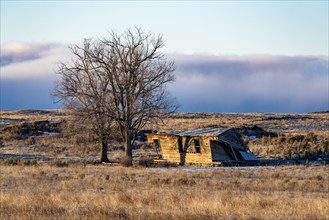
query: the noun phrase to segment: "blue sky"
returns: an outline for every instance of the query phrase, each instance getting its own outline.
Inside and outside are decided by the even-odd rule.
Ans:
[[[122,31],[130,27],[139,26],[156,34],[162,33],[166,41],[165,52],[176,60],[177,72],[177,82],[169,87],[181,104],[181,111],[227,111],[248,112],[252,111],[281,112],[304,112],[328,109],[328,40],[329,32],[328,15],[329,1],[323,1],[123,1],[1,1],[1,109],[40,108],[56,108],[49,95],[55,77],[56,61],[69,59],[69,54],[66,48],[68,44],[79,43],[85,38],[106,36],[108,30]],[[206,88],[196,93],[192,88]],[[210,70],[212,82],[208,82]],[[232,73],[232,68],[240,74]],[[241,65],[247,62],[250,66]],[[216,85],[208,86],[215,81]]]
[[[166,50],[170,52],[193,53],[238,54],[263,54],[306,55],[328,55],[328,1],[206,1],[163,1],[159,2],[151,1],[79,1],[1,1],[1,43],[12,41],[55,42],[70,43],[81,42],[82,38],[106,35],[108,30],[113,29],[121,31],[128,27],[141,26],[156,33],[163,33],[167,43]]]

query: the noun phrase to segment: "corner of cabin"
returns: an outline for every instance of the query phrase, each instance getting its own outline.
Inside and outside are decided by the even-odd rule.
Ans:
[[[207,133],[207,130],[201,129],[190,131],[154,134],[147,134],[147,143],[151,146],[157,147],[160,151],[162,156],[162,159],[181,164],[211,164],[223,161],[239,161],[254,160],[258,159],[251,152],[247,152],[247,148],[240,135],[233,127],[225,130],[211,130],[212,133]]]

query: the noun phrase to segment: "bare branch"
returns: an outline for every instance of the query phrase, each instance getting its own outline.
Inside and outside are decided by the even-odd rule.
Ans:
[[[70,47],[73,57],[72,61],[67,64],[61,63],[57,72],[61,77],[55,90],[55,94],[64,101],[66,106],[77,111],[81,114],[85,111],[85,116],[94,119],[100,137],[103,137],[105,132],[101,129],[110,129],[112,124],[116,124],[120,131],[126,150],[126,155],[132,158],[132,152],[131,147],[134,141],[133,134],[139,129],[147,123],[154,120],[159,120],[167,112],[171,112],[176,110],[178,105],[168,92],[166,85],[175,80],[173,73],[175,69],[173,60],[168,60],[160,50],[165,45],[162,35],[155,36],[151,32],[147,33],[139,27],[133,30],[129,29],[121,34],[111,31],[108,38],[99,39],[94,41],[90,39],[85,39],[82,46],[76,45]]]

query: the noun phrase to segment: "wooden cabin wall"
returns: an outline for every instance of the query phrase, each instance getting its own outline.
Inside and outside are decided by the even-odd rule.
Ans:
[[[188,147],[185,154],[185,163],[211,163],[212,161],[212,157],[210,145],[210,141],[213,140],[217,140],[217,137],[210,137],[202,136],[200,137],[194,137],[190,138],[186,137],[183,137],[183,143],[187,144]],[[200,141],[201,151],[200,153],[195,153],[194,140],[194,139],[198,139]]]
[[[148,134],[146,135],[147,137],[147,143],[148,145],[153,146],[154,145],[153,140],[154,139],[159,139],[159,135],[157,134]]]
[[[192,163],[212,163],[212,158],[210,146],[210,141],[219,139],[216,137],[207,137],[203,136],[195,137],[182,137],[183,152],[181,154],[179,151],[178,144],[179,136],[171,136],[159,135],[153,134],[155,135],[148,135],[148,144],[152,145],[154,139],[158,139],[160,144],[161,150],[162,155],[163,159],[173,162],[185,164]],[[198,139],[200,143],[200,153],[196,153],[194,145],[194,139]]]
[[[178,149],[178,137],[174,136],[161,136],[159,137],[162,156],[163,159],[173,162],[175,162],[179,163],[180,161],[180,155]]]

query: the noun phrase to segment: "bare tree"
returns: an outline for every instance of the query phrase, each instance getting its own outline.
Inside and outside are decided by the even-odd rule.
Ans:
[[[132,158],[132,146],[134,142],[135,132],[137,131],[147,123],[177,109],[177,105],[174,99],[170,95],[166,88],[167,83],[174,81],[174,61],[168,59],[159,51],[164,45],[164,41],[161,35],[155,36],[136,27],[135,32],[128,30],[120,35],[112,31],[109,37],[101,40],[101,45],[100,49],[94,58],[102,70],[107,73],[111,86],[111,93],[114,101],[108,105],[108,109],[119,127],[121,136],[125,147],[126,156]]]
[[[81,110],[96,121],[99,136],[108,135],[107,133],[113,122],[118,126],[125,148],[126,156],[132,158],[132,146],[135,140],[135,133],[147,123],[160,118],[164,115],[177,109],[177,105],[174,98],[171,97],[166,87],[167,84],[174,81],[174,60],[169,60],[159,51],[164,45],[164,41],[161,35],[155,36],[150,33],[146,33],[138,27],[133,32],[129,29],[122,34],[118,34],[115,32],[110,32],[109,37],[94,41],[86,40],[83,48],[76,46],[72,48],[73,55],[78,59],[73,61],[73,65],[62,64],[58,73],[62,76],[62,80],[58,83],[57,90],[57,96],[63,99],[68,107],[73,106],[81,112]]]
[[[83,47],[76,45],[70,47],[71,53],[74,55],[70,63],[60,63],[57,72],[60,76],[60,80],[56,84],[54,95],[60,98],[65,106],[73,111],[80,121],[85,121],[92,124],[93,133],[97,136],[99,141],[101,144],[101,156],[100,158],[101,162],[108,162],[107,151],[109,139],[111,133],[111,129],[114,123],[106,108],[107,104],[113,101],[109,90],[110,89],[108,76],[98,70],[90,55],[95,46],[91,40],[85,40]]]

